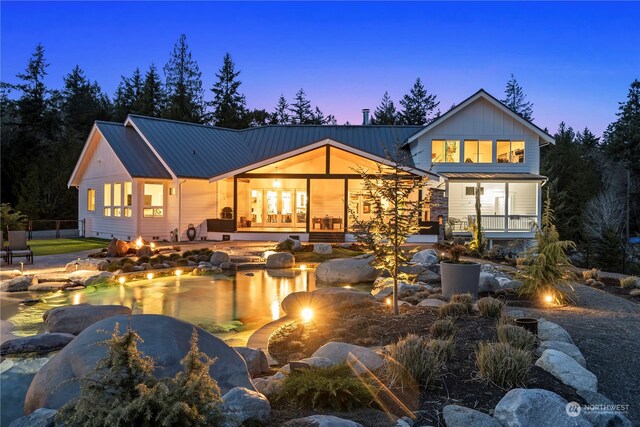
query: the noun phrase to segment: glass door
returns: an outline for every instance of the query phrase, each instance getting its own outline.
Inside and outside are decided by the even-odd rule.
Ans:
[[[296,227],[306,227],[307,209],[307,195],[305,190],[296,190],[296,210],[295,223]]]
[[[285,228],[302,227],[306,227],[307,196],[305,190],[283,189],[252,190],[251,195],[251,207],[252,217],[255,224],[264,227],[281,227]]]
[[[283,226],[292,225],[293,221],[293,190],[280,190],[280,203],[281,207],[280,214],[280,221]]]

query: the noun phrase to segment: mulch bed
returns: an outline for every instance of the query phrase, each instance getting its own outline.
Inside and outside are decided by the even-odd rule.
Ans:
[[[475,362],[475,351],[479,341],[497,341],[496,320],[477,315],[466,315],[455,320],[458,329],[455,339],[455,352],[453,358],[447,365],[446,373],[437,388],[426,390],[390,390],[414,413],[418,413],[418,421],[423,424],[434,425],[443,425],[440,412],[444,406],[450,404],[457,404],[477,409],[489,414],[508,390],[504,390],[478,377]],[[319,347],[329,341],[349,342],[357,345],[382,346],[393,343],[410,333],[426,336],[430,336],[429,329],[434,320],[438,319],[438,310],[431,308],[400,306],[400,316],[394,317],[390,307],[378,304],[363,308],[349,308],[306,327],[302,333],[296,332],[292,338],[304,344],[304,350],[297,357],[308,357]],[[541,388],[553,391],[570,401],[585,402],[571,387],[566,386],[545,371],[533,365],[527,388]],[[275,407],[274,415],[280,424],[284,420],[316,413],[312,411],[305,415],[297,408],[284,407]],[[366,426],[376,426],[393,425],[392,421],[384,424],[374,410],[369,421],[361,412],[356,421]],[[344,414],[344,418],[355,419],[351,414]],[[396,412],[398,416],[404,415]]]

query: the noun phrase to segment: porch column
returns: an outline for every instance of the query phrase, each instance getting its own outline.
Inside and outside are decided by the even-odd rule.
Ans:
[[[505,184],[505,220],[504,231],[507,232],[509,227],[508,228],[509,214],[509,184],[507,181]]]
[[[310,232],[310,196],[311,196],[310,191],[311,187],[310,182],[310,178],[307,178],[306,181],[306,230],[306,234]]]

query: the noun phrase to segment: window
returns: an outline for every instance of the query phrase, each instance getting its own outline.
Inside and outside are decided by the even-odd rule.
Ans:
[[[164,188],[164,184],[150,184],[146,183],[144,186],[144,200],[143,217],[163,217]]]
[[[474,196],[476,187],[471,187],[467,186],[466,188],[465,186],[465,195],[468,196]],[[484,195],[484,187],[481,187],[480,190],[480,194],[481,196]]]
[[[118,217],[122,216],[122,183],[113,183],[113,215]]]
[[[492,141],[488,140],[464,140],[464,163],[492,163]]]
[[[460,161],[460,140],[432,140],[432,163],[456,163]]]
[[[104,186],[104,193],[103,198],[104,216],[108,216],[107,217],[111,216],[112,211],[111,210],[111,205],[112,197],[111,189],[112,187],[110,183],[105,183]]]
[[[95,189],[91,188],[90,188],[88,189],[87,190],[87,210],[90,211],[95,211]]]
[[[498,140],[497,143],[496,157],[498,163],[524,163],[525,149],[525,141],[512,141]]]
[[[127,217],[131,217],[132,215],[132,208],[131,210],[132,202],[132,182],[124,182],[124,216]]]

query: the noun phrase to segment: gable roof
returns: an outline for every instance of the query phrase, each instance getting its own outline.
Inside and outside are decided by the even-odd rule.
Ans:
[[[386,150],[390,150],[396,144],[403,144],[409,136],[420,130],[423,126],[383,126],[271,125],[240,130],[234,130],[210,126],[135,115],[130,115],[127,120],[144,138],[153,148],[168,167],[177,177],[209,179],[272,158],[306,147],[323,140],[331,140],[384,159]]]
[[[533,123],[513,111],[492,95],[487,92],[483,89],[479,89],[478,91],[444,114],[428,124],[419,131],[409,137],[405,144],[409,144],[445,121],[480,98],[487,100],[492,105],[506,113],[514,119],[525,125],[528,128],[539,136],[542,141],[546,144],[550,143],[555,144],[555,139],[545,131]]]

